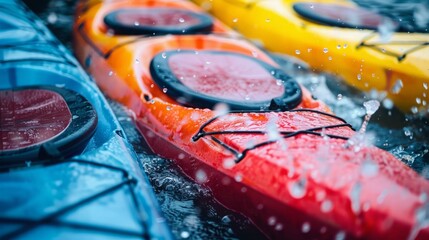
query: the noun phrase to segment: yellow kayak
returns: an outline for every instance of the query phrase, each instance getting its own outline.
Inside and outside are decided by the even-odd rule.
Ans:
[[[428,28],[424,26],[419,29],[411,29],[400,22],[371,11],[358,7],[355,3],[347,1],[329,0],[193,0],[204,8],[250,39],[260,43],[268,50],[293,55],[307,62],[315,70],[327,71],[343,78],[348,84],[365,91],[377,90],[381,97],[386,96],[387,100],[391,100],[401,111],[428,116],[429,108],[429,39]]]

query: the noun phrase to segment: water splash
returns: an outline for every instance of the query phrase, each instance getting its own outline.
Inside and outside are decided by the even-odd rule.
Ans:
[[[359,131],[350,138],[347,142],[345,146],[347,148],[353,146],[356,152],[360,150],[363,146],[371,145],[374,137],[370,134],[366,133],[367,126],[373,114],[378,110],[380,106],[380,102],[376,100],[371,100],[363,103],[364,106],[366,110],[366,114],[364,118],[364,120]]]
[[[428,26],[429,20],[429,11],[428,6],[422,3],[417,6],[416,7],[414,13],[413,13],[416,25],[421,28],[426,28],[424,27]]]
[[[216,116],[222,116],[228,114],[229,110],[230,110],[228,105],[224,103],[219,103],[215,105],[213,111],[214,109],[215,115]]]
[[[390,41],[391,38],[397,27],[392,20],[385,18],[387,19],[383,19],[382,23],[378,26],[378,32],[380,35],[381,42],[385,43]]]

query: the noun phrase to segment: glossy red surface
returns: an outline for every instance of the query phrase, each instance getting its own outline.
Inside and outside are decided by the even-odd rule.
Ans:
[[[169,58],[169,65],[177,79],[179,79],[183,84],[197,92],[223,99],[242,101],[267,101],[275,97],[281,96],[284,92],[284,88],[282,84],[277,84],[275,78],[264,68],[255,61],[251,59],[236,55],[228,54],[218,54],[207,52],[199,52],[198,54],[192,53],[176,53]]]
[[[0,136],[1,142],[0,147],[0,151],[17,150],[45,142],[61,134],[68,126],[72,120],[72,116],[65,100],[58,94],[52,91],[39,89],[29,89],[27,90],[19,90],[15,91],[11,90],[0,91],[0,96],[1,100],[0,107],[0,127],[1,125]]]

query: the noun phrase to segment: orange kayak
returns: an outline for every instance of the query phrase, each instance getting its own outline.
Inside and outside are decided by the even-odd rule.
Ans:
[[[83,1],[78,5],[74,33],[74,47],[78,58],[106,94],[125,105],[134,113],[137,126],[154,152],[175,161],[187,175],[210,188],[217,200],[227,207],[248,217],[270,238],[285,239],[319,239],[346,238],[389,239],[413,237],[424,239],[429,238],[429,230],[425,227],[426,195],[429,191],[429,185],[425,180],[389,153],[368,144],[363,133],[357,133],[343,120],[333,115],[325,104],[312,98],[308,91],[279,68],[270,57],[188,1],[144,0],[125,1]]]

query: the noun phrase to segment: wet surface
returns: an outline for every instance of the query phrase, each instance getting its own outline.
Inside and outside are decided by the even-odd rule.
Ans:
[[[150,152],[144,143],[143,139],[135,127],[129,114],[119,104],[111,102],[113,108],[140,158],[143,167],[148,174],[164,213],[178,239],[219,239],[250,238],[261,239],[262,237],[255,227],[244,218],[224,208],[214,201],[209,190],[191,180],[182,174],[172,161],[158,157]],[[373,116],[367,127],[367,132],[371,132],[374,136],[373,144],[390,152],[423,176],[429,179],[429,138],[429,125],[428,120],[417,115],[404,115],[391,106],[390,102],[382,102],[381,107]],[[381,98],[377,93],[363,93],[350,88],[334,77],[326,74],[316,73],[298,64],[291,64],[289,59],[280,58],[279,62],[284,70],[297,77],[298,82],[306,86],[314,96],[328,104],[332,109],[334,113],[347,120],[356,129],[360,129],[365,113],[363,103],[369,100]],[[76,0],[64,0],[62,1],[51,1],[46,6],[38,5],[38,14],[63,43],[71,50],[71,29],[73,21],[73,7]],[[364,6],[369,0],[361,1]]]

